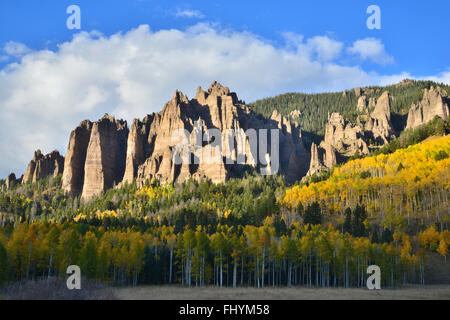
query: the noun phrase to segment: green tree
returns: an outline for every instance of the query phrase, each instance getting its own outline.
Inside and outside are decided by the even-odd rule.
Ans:
[[[357,205],[353,213],[352,230],[352,234],[357,237],[361,237],[366,236],[366,228],[364,224],[364,222],[367,218],[367,214],[364,206]]]
[[[4,284],[7,279],[7,272],[8,268],[7,259],[7,253],[6,249],[2,244],[0,241],[0,287]]]
[[[307,224],[316,225],[320,225],[322,222],[322,214],[321,209],[319,203],[315,202],[314,202],[310,205],[309,205],[305,211],[303,218],[304,223]]]
[[[95,236],[92,232],[88,232],[85,236],[84,241],[84,245],[81,250],[80,255],[80,266],[83,276],[90,278],[94,278],[97,274],[97,264],[98,260],[97,253],[97,240]]]
[[[343,231],[344,233],[348,233],[352,234],[352,212],[350,208],[346,208],[345,213],[344,211],[345,218],[343,226]]]

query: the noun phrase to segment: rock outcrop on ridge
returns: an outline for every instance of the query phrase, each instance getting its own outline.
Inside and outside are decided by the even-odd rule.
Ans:
[[[276,110],[267,118],[256,114],[229,89],[214,81],[206,91],[199,87],[194,98],[190,99],[177,89],[170,101],[165,104],[161,112],[148,115],[142,119],[134,119],[129,130],[126,122],[107,115],[95,122],[85,120],[71,133],[65,159],[56,151],[46,155],[37,150],[24,175],[18,179],[12,174],[6,178],[4,186],[8,188],[21,183],[35,182],[48,176],[55,176],[62,173],[62,187],[70,196],[81,196],[85,200],[122,183],[137,182],[139,186],[154,178],[170,182],[182,182],[191,178],[198,180],[209,179],[215,182],[223,182],[232,177],[242,177],[249,169],[265,174],[280,173],[290,182],[329,169],[355,155],[367,155],[371,151],[389,142],[394,136],[391,121],[391,97],[386,90],[377,99],[373,95],[381,93],[378,89],[366,88],[355,88],[358,116],[354,124],[338,113],[329,114],[324,139],[320,144],[312,143],[310,151],[305,149],[301,129],[296,121],[292,122]],[[442,88],[432,87],[425,91],[421,102],[413,105],[408,114],[407,128],[414,128],[431,120],[436,116],[448,120],[450,99]],[[298,109],[288,114],[293,121],[303,116]],[[407,80],[400,85],[411,85]],[[347,95],[351,91],[344,91],[343,96]]]
[[[34,154],[33,158],[30,162],[24,175],[22,181],[22,183],[36,182],[49,176],[53,176],[54,177],[62,173],[64,168],[64,157],[60,155],[58,151],[54,151],[44,156],[39,149]]]
[[[391,121],[391,98],[389,92],[385,91],[376,101],[375,110],[369,114],[367,121],[364,126],[364,131],[370,134],[373,141],[377,141],[381,144],[385,144],[394,137]]]
[[[86,153],[86,158],[84,168],[84,177],[82,195],[82,199],[88,199],[115,186],[122,181],[125,169],[127,140],[129,132],[126,121],[118,120],[106,114],[102,119],[93,123],[88,147]]]
[[[359,97],[357,106],[357,110],[362,113],[357,119],[356,124],[351,123],[338,113],[334,113],[329,116],[325,131],[325,135],[324,139],[319,146],[313,144],[311,148],[311,156],[310,167],[307,176],[310,176],[324,170],[330,169],[336,164],[342,162],[356,154],[367,155],[370,151],[372,144],[382,145],[388,143],[391,139],[395,137],[392,128],[390,107],[391,99],[389,94],[386,90],[378,99],[372,98],[368,99],[358,88],[355,91]]]
[[[140,184],[151,178],[157,178],[162,181],[181,182],[191,177],[197,179],[209,178],[214,182],[223,182],[231,176],[241,176],[245,167],[258,168],[258,150],[251,150],[251,143],[244,133],[249,129],[255,129],[258,134],[258,129],[267,129],[268,147],[264,155],[270,154],[271,145],[270,136],[270,129],[280,129],[280,173],[286,174],[289,178],[294,179],[305,173],[307,164],[305,158],[306,152],[301,141],[300,128],[291,126],[287,119],[276,113],[272,115],[271,119],[262,119],[253,114],[251,110],[238,99],[237,95],[215,81],[206,92],[199,86],[195,98],[190,100],[183,93],[176,91],[172,99],[166,103],[163,109],[160,113],[149,115],[141,121],[134,119],[128,140],[127,161],[124,182],[131,182],[135,177]],[[177,131],[185,130],[190,147],[185,157],[192,161],[184,161],[180,164],[175,162],[173,158],[174,150],[178,144],[179,140],[173,138]],[[216,130],[219,136],[207,137],[208,129]],[[232,131],[236,135],[230,138],[225,134]],[[261,144],[257,135],[256,147]],[[195,143],[200,136],[200,143]],[[194,143],[197,147],[195,151]]]
[[[5,185],[6,189],[12,188],[18,184],[19,184],[19,182],[16,178],[16,175],[14,173],[10,173],[12,174],[8,175],[5,181]]]
[[[103,118],[95,122],[83,121],[71,134],[66,157],[65,168],[63,175],[62,183],[63,189],[73,196],[81,195],[82,199],[88,199],[109,189],[121,182],[125,171],[126,153],[126,149],[128,134],[128,130],[126,121],[118,120],[106,114]]]
[[[90,137],[92,129],[92,122],[88,120],[85,120],[74,130],[71,133],[65,159],[64,170],[62,180],[62,188],[71,196],[76,196],[82,193],[83,188],[85,171],[84,170],[87,150],[89,145]]]
[[[161,181],[182,182],[190,178],[199,180],[207,178],[215,182],[223,182],[229,178],[242,176],[247,169],[259,170],[264,173],[277,172],[285,175],[287,179],[293,181],[305,175],[309,166],[309,152],[304,148],[300,128],[276,112],[268,119],[258,116],[238,98],[236,94],[216,81],[205,91],[199,86],[195,97],[191,100],[181,92],[176,91],[171,100],[166,103],[162,111],[133,121],[129,132],[125,121],[115,119],[107,115],[97,122],[84,121],[72,132],[69,143],[63,176],[63,189],[73,196],[81,194],[85,200],[120,183],[129,183],[135,180],[140,185],[155,177]],[[278,129],[279,137],[279,152],[274,152],[276,145],[271,129]],[[267,149],[262,147],[267,139]],[[279,157],[279,161],[275,161],[276,153]],[[184,140],[184,146],[179,144]]]
[[[426,123],[430,121],[437,116],[443,119],[443,120],[447,120],[449,116],[449,100],[447,96],[447,92],[439,87],[431,87],[429,90],[425,89],[422,101],[416,104],[413,104],[409,111],[407,120],[407,124],[406,128],[414,128]]]

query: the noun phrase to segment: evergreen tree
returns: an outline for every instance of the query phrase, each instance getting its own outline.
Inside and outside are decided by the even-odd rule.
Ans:
[[[343,226],[343,231],[344,233],[348,233],[352,234],[353,233],[352,226],[352,212],[350,208],[346,208],[344,215],[345,215],[345,218]]]
[[[372,233],[371,240],[372,243],[380,243],[378,228],[375,228]]]
[[[314,202],[309,206],[308,206],[304,213],[303,220],[305,224],[318,225],[322,224],[322,216],[321,209],[319,203],[315,202]]]
[[[390,243],[394,240],[393,238],[393,234],[390,229],[385,228],[382,233],[381,240],[381,242],[386,243]]]
[[[5,248],[0,241],[0,287],[4,284],[7,279],[7,272],[8,268],[7,261],[7,252]]]
[[[364,224],[364,222],[367,218],[367,214],[364,206],[357,205],[354,211],[353,210],[352,230],[352,234],[357,237],[362,237],[366,235],[366,228]]]

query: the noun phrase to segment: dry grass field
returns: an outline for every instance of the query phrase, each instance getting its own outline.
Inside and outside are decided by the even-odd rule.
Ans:
[[[216,288],[218,287],[190,288],[176,285],[154,286],[123,287],[114,289],[114,294],[118,299],[157,300],[271,300],[354,300],[358,299],[367,300],[418,300],[431,299],[450,300],[450,259],[445,260],[436,254],[431,254],[426,274],[426,281],[427,285],[423,286],[417,285],[410,285],[399,288],[385,288],[375,291],[353,288],[348,289],[338,288],[320,288],[298,287],[293,288],[279,287],[277,288],[267,287],[263,289],[249,288]]]
[[[187,287],[179,285],[146,286],[128,287],[115,287],[89,280],[83,279],[82,290],[67,291],[65,279],[52,278],[30,281],[24,284],[18,283],[11,284],[0,290],[0,300],[95,300],[220,300],[355,300],[427,300],[431,299],[450,300],[450,259],[445,260],[433,253],[430,258],[427,268],[426,285],[409,285],[398,288],[384,288],[372,291],[364,288],[353,288],[347,289],[341,288],[277,287],[268,287],[261,289],[244,287],[235,289],[227,287],[219,288],[213,286],[203,287]]]
[[[349,289],[337,288],[339,289],[297,287],[295,288],[266,288],[262,289],[250,288],[215,288],[217,287],[192,288],[177,286],[148,286],[119,288],[115,289],[115,294],[118,299],[131,300],[336,300],[418,300],[431,299],[450,300],[450,285],[428,285],[426,286],[407,286],[396,289],[383,289],[375,291],[353,288]]]

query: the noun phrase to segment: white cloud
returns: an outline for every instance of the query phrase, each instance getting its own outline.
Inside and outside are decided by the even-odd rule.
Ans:
[[[98,120],[105,112],[128,120],[161,110],[165,102],[171,98],[175,89],[180,89],[192,98],[198,85],[206,87],[215,79],[237,92],[239,97],[248,102],[261,98],[294,91],[312,92],[335,91],[366,85],[382,85],[394,80],[394,76],[387,77],[364,71],[358,66],[346,66],[331,62],[341,51],[341,44],[325,37],[306,38],[293,34],[285,46],[278,47],[254,34],[221,29],[207,24],[198,24],[185,30],[170,29],[155,32],[145,25],[124,33],[104,36],[96,32],[82,32],[76,35],[72,41],[60,44],[57,51],[42,50],[28,52],[17,62],[7,65],[0,73],[0,177],[4,177],[10,172],[23,173],[36,148],[46,153],[56,149],[65,154],[70,132],[84,119]],[[328,49],[325,43],[332,43]]]
[[[441,83],[450,84],[450,69],[441,73],[436,76],[433,76],[425,77],[426,80],[436,81],[434,82]],[[449,93],[450,95],[450,92]]]
[[[191,9],[186,9],[182,10],[178,9],[177,10],[175,14],[176,17],[191,18],[196,18],[200,19],[205,17],[200,11]]]
[[[288,48],[292,48],[298,51],[296,53],[303,55],[309,59],[314,60],[318,60],[324,62],[334,60],[338,57],[341,52],[343,47],[343,43],[332,39],[326,36],[316,36],[305,40],[304,36],[291,32],[283,32],[282,35],[286,42]]]
[[[7,42],[4,48],[4,50],[7,54],[16,58],[19,58],[31,52],[31,49],[30,49],[25,45],[24,44],[12,41],[8,41],[10,42]]]
[[[343,47],[343,43],[336,41],[325,36],[317,36],[307,40],[307,45],[313,50],[317,53],[318,59],[322,61],[328,61],[333,60],[337,58],[341,52]]]
[[[358,55],[362,60],[369,60],[375,63],[382,65],[386,65],[390,64],[394,62],[394,58],[386,53],[384,46],[380,39],[370,38],[366,38],[364,39],[355,41],[352,47],[348,48],[349,53]]]

